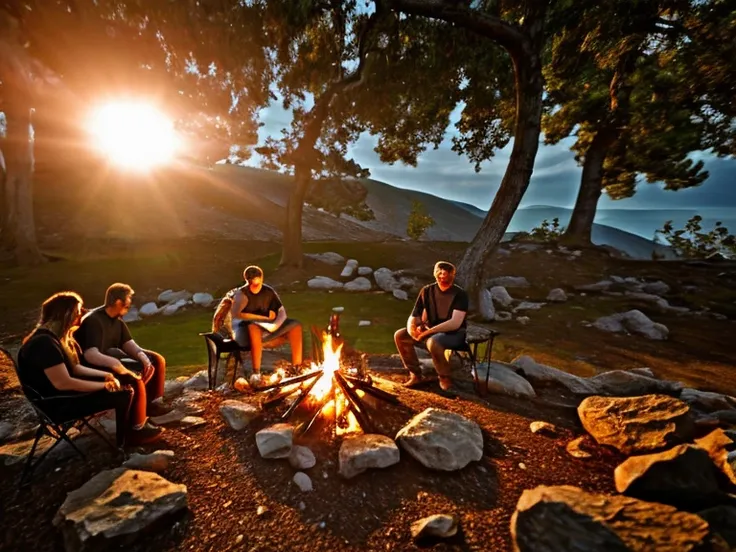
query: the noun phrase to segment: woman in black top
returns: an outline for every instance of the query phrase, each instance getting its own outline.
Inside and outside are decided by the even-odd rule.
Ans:
[[[59,423],[110,409],[116,410],[117,444],[121,447],[125,441],[127,429],[134,425],[145,423],[145,409],[142,420],[138,420],[140,413],[132,412],[133,392],[129,387],[122,388],[114,375],[79,364],[79,349],[71,334],[80,321],[82,309],[82,299],[78,294],[71,292],[61,292],[50,297],[42,304],[40,320],[32,332],[25,338],[18,354],[18,370],[21,383],[30,399],[43,399],[42,408],[45,414]]]

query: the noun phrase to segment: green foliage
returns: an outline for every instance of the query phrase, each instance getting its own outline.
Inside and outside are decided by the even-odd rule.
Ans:
[[[690,258],[705,258],[711,255],[718,253],[730,258],[736,256],[736,237],[719,221],[715,223],[714,228],[706,233],[701,226],[702,216],[696,215],[687,221],[683,229],[675,229],[671,220],[667,221],[662,229],[655,231],[655,241],[663,240],[674,248],[679,255]]]
[[[427,213],[423,204],[417,200],[412,200],[412,208],[408,217],[407,230],[407,235],[414,240],[420,240],[422,237],[428,229],[435,225],[434,219]]]
[[[565,227],[560,227],[559,218],[555,217],[551,222],[546,219],[543,220],[540,225],[534,228],[528,233],[522,233],[523,237],[534,241],[543,242],[552,242],[558,240],[565,230]]]

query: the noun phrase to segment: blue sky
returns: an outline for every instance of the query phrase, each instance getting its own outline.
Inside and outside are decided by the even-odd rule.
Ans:
[[[445,140],[437,150],[429,150],[420,156],[417,167],[382,164],[373,149],[377,138],[364,134],[351,149],[350,153],[359,164],[370,169],[371,177],[397,187],[418,190],[445,198],[469,203],[483,209],[489,207],[504,175],[512,145],[497,152],[492,160],[483,164],[481,172],[476,173],[471,162],[451,151],[451,138],[455,130],[451,120]],[[711,177],[699,187],[675,192],[664,191],[658,184],[640,184],[636,195],[629,199],[613,201],[604,195],[599,208],[662,209],[716,207],[736,207],[736,161],[713,158],[707,155],[695,154],[698,158],[704,158]],[[530,186],[523,199],[521,206],[546,205],[573,207],[581,172],[569,148],[574,139],[568,139],[555,146],[540,145]],[[291,114],[277,105],[261,110],[260,117],[264,124],[259,133],[261,143],[267,136],[280,137],[280,129],[289,126]]]

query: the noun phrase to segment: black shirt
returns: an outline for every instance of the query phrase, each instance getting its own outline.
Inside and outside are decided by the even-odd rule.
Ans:
[[[469,308],[469,299],[467,293],[461,288],[454,284],[445,291],[442,291],[437,283],[433,283],[422,288],[416,301],[412,314],[413,317],[421,317],[423,311],[427,311],[427,321],[430,327],[433,327],[452,318],[452,312],[455,310],[467,312]],[[460,328],[466,328],[466,321],[464,318]]]
[[[18,354],[18,367],[19,377],[23,385],[31,388],[42,397],[50,397],[68,393],[55,388],[44,371],[59,364],[64,364],[71,376],[73,372],[73,364],[71,359],[64,349],[58,338],[51,332],[42,328],[36,331],[21,347]]]
[[[82,319],[82,323],[79,329],[75,332],[75,337],[84,352],[95,346],[103,355],[108,350],[112,348],[121,348],[124,344],[132,339],[131,335],[126,323],[119,317],[110,317],[105,310],[104,305],[91,311]]]
[[[239,291],[243,293],[247,299],[247,303],[240,313],[246,313],[264,316],[268,316],[270,311],[277,313],[283,305],[278,295],[274,289],[267,285],[263,284],[260,290],[257,294],[253,293],[248,286],[241,287]],[[237,303],[237,296],[235,300]]]

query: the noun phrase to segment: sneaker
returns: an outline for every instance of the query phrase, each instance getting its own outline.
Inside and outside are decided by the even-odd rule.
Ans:
[[[159,401],[155,401],[148,404],[146,412],[147,416],[152,417],[158,417],[163,416],[170,413],[173,409],[165,405]]]
[[[141,429],[133,429],[128,432],[126,439],[126,445],[133,446],[138,446],[151,443],[160,439],[165,429],[160,427],[156,427],[147,422]]]

